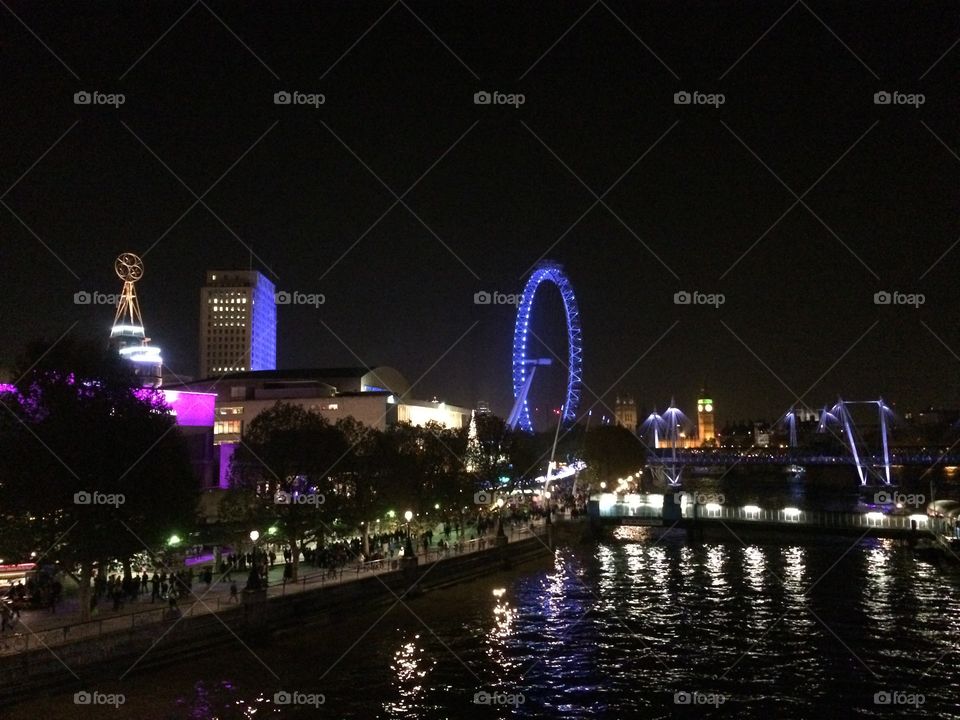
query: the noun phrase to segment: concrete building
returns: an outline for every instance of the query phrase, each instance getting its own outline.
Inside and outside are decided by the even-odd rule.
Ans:
[[[206,284],[201,290],[200,317],[200,377],[211,377],[230,372],[272,370],[276,369],[276,304],[273,283],[257,271],[213,270],[207,272]]]
[[[219,487],[228,488],[229,461],[247,426],[258,414],[281,401],[300,405],[306,409],[317,412],[332,422],[341,418],[352,417],[366,426],[382,430],[391,425],[404,422],[421,426],[433,421],[450,428],[465,428],[470,424],[471,410],[437,401],[417,400],[409,397],[409,383],[396,369],[386,366],[234,372],[177,386],[180,389],[216,394],[213,440],[218,464]]]

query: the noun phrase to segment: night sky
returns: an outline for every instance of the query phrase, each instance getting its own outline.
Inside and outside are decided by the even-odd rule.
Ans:
[[[0,362],[9,362],[29,339],[108,334],[113,308],[73,304],[76,291],[119,292],[111,263],[122,250],[144,254],[146,275],[139,287],[146,328],[173,371],[197,373],[199,291],[207,269],[247,268],[251,262],[283,290],[325,294],[322,307],[280,307],[277,362],[280,368],[387,363],[417,382],[414,394],[469,405],[486,398],[501,415],[509,411],[513,306],[474,305],[478,290],[519,293],[532,265],[543,256],[563,263],[578,293],[584,335],[584,409],[621,391],[662,409],[673,395],[688,413],[704,380],[718,406],[718,421],[778,416],[800,395],[809,405],[884,395],[900,412],[928,405],[960,407],[960,320],[954,279],[960,269],[958,238],[960,11],[956,3],[736,3],[517,2],[42,3],[5,0],[0,10],[1,206]],[[565,354],[560,302],[547,287],[537,310],[537,332],[558,355]],[[74,92],[124,93],[121,108],[73,104]],[[674,305],[680,290],[725,294],[722,307]],[[322,107],[273,104],[279,90],[325,94]],[[924,293],[922,307],[875,305],[874,292]],[[523,93],[523,106],[475,105],[474,92]],[[675,105],[677,91],[724,94],[724,105]],[[877,91],[924,94],[924,105],[876,105]],[[557,366],[539,388],[541,404],[559,405]]]

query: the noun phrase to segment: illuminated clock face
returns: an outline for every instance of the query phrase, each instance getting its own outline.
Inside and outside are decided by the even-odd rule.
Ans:
[[[704,410],[709,413],[710,412],[712,412],[713,408],[712,404],[709,404],[709,403],[704,406]]]
[[[704,410],[704,405],[702,404],[698,404],[697,409],[698,407],[698,412],[703,412]]]

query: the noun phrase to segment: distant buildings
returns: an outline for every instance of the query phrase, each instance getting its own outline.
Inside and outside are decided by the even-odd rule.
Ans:
[[[200,317],[200,377],[210,377],[224,373],[276,369],[276,303],[273,283],[258,271],[213,270],[207,272],[206,284],[201,290]]]
[[[616,395],[614,411],[617,425],[624,427],[631,432],[636,432],[637,426],[637,405],[632,396],[626,395],[622,396]]]
[[[697,399],[698,423],[698,438],[700,446],[707,445],[716,445],[716,440],[714,410],[713,400],[707,396],[706,390],[701,390],[701,397]]]
[[[388,426],[403,422],[421,426],[433,421],[448,428],[465,428],[470,424],[471,410],[437,401],[416,400],[408,397],[409,383],[397,370],[385,366],[257,371],[229,373],[180,385],[177,389],[216,394],[213,442],[218,469],[219,487],[229,487],[229,460],[250,423],[257,415],[281,401],[302,406],[323,416],[332,422],[348,416],[367,426],[382,430]]]

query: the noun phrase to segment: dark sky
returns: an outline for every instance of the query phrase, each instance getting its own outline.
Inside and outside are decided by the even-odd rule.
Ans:
[[[519,293],[530,267],[544,255],[564,263],[579,297],[584,335],[584,408],[623,391],[662,408],[673,394],[687,411],[706,378],[721,421],[781,414],[799,396],[815,407],[837,398],[888,397],[901,411],[924,405],[960,406],[960,326],[955,279],[960,269],[958,238],[960,11],[955,3],[722,3],[530,2],[42,3],[8,0],[0,12],[0,147],[1,359],[9,359],[34,336],[106,334],[113,309],[73,304],[77,290],[117,292],[112,260],[122,250],[146,254],[140,298],[148,331],[178,373],[197,372],[198,296],[206,268],[247,267],[250,259],[282,289],[326,295],[322,308],[280,308],[279,367],[389,363],[417,382],[416,393],[467,405],[486,398],[500,414],[509,410],[513,307],[474,305],[477,290]],[[538,312],[543,339],[564,355],[559,303]],[[274,105],[276,90],[325,94],[321,108]],[[121,108],[74,105],[77,90],[125,94]],[[875,291],[924,293],[920,308],[874,305]],[[525,94],[522,108],[473,104],[478,90]],[[722,307],[674,305],[679,290],[725,294]],[[675,105],[674,92],[724,93],[722,107]],[[924,105],[874,105],[874,92],[923,93]]]

